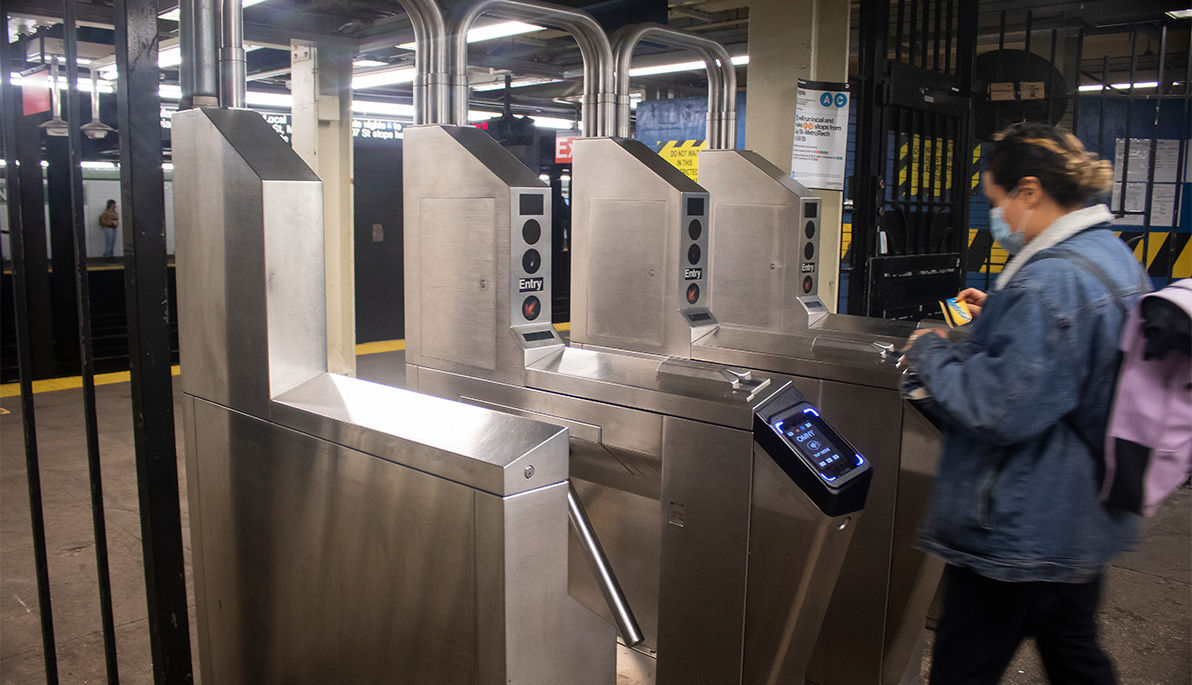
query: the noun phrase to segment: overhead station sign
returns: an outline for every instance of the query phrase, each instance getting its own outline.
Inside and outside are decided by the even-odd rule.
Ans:
[[[792,177],[808,188],[844,190],[845,162],[847,143],[850,93],[848,83],[817,82],[799,79],[796,104],[796,120],[792,153]]]

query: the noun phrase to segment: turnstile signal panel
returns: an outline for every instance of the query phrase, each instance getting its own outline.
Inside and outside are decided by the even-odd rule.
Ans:
[[[515,327],[541,323],[550,324],[551,284],[551,255],[550,242],[551,219],[546,188],[513,188],[511,201],[510,264],[511,325]],[[526,343],[544,338],[527,338]]]
[[[755,412],[754,440],[793,480],[826,515],[837,516],[860,510],[864,505],[872,473],[869,463],[849,442],[839,435],[809,402],[793,387],[785,390]]]
[[[680,309],[687,310],[693,308],[702,308],[706,305],[708,277],[707,269],[708,255],[708,197],[706,193],[686,193],[683,195],[680,238]]]
[[[798,233],[795,237],[796,243],[801,245],[798,254],[799,269],[798,274],[798,296],[803,297],[817,295],[817,284],[816,271],[819,258],[820,212],[820,200],[816,198],[802,198],[802,216],[797,229]]]

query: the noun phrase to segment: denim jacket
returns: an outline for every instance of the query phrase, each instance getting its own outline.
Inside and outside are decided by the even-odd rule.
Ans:
[[[1103,224],[1079,231],[1028,259],[997,291],[989,293],[969,339],[954,344],[934,335],[921,336],[908,353],[907,362],[933,397],[944,424],[944,446],[930,504],[918,533],[918,546],[948,562],[1001,581],[1087,582],[1101,573],[1112,556],[1130,546],[1137,535],[1138,516],[1105,506],[1099,500],[1097,462],[1090,445],[1102,445],[1118,366],[1118,349],[1125,313],[1146,289],[1136,259],[1122,242]],[[1125,296],[1125,311],[1096,276],[1070,259],[1050,258],[1058,250],[1077,251],[1099,266]]]

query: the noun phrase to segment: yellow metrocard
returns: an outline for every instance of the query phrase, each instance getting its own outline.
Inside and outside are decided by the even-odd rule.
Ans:
[[[966,302],[959,301],[955,298],[951,298],[940,302],[942,312],[945,320],[949,327],[953,328],[962,326],[968,323],[972,320],[972,315]]]

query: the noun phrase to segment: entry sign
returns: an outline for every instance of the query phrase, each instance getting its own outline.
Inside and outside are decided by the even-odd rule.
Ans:
[[[811,81],[799,79],[796,106],[796,120],[792,154],[792,177],[808,188],[844,190],[844,182],[850,97],[849,84]]]
[[[556,133],[555,148],[555,163],[572,163],[572,143],[579,136]]]

